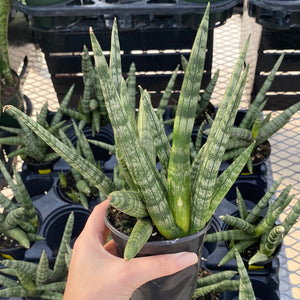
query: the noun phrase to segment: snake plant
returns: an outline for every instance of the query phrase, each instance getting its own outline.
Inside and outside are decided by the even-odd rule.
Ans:
[[[81,203],[84,208],[89,209],[89,199],[95,198],[99,196],[99,191],[75,169],[71,168],[68,172],[75,183],[71,187],[67,181],[67,175],[63,171],[58,174],[59,178],[59,182],[62,189],[69,187],[71,188],[71,192],[67,193],[67,197],[74,202]],[[67,145],[91,163],[97,165],[92,151],[88,142],[86,138],[83,133],[79,130],[78,126],[73,120],[73,127],[77,138],[76,149],[62,129],[59,130],[60,139]]]
[[[49,148],[47,144],[30,130],[28,128],[22,120],[15,118],[19,121],[20,128],[15,128],[3,126],[0,126],[1,129],[6,131],[13,135],[6,137],[0,138],[0,144],[6,145],[10,145],[19,146],[15,151],[10,152],[7,156],[10,158],[19,155],[23,160],[30,158],[37,162],[46,162],[54,160],[59,157],[58,155]],[[63,120],[63,110],[69,101],[74,87],[71,87],[49,124],[46,118],[48,114],[48,104],[46,101],[37,116],[37,122],[42,126],[50,133],[57,135],[59,129],[64,127],[65,120]],[[67,129],[67,125],[63,128]]]
[[[10,67],[10,63],[8,53],[8,28],[9,16],[11,8],[11,0],[4,0],[0,2],[0,13],[1,11],[0,18],[0,81],[3,82],[8,85],[14,85],[13,73],[12,72]]]
[[[91,58],[88,51],[88,47],[84,46],[82,58],[82,68],[84,87],[83,94],[79,102],[77,111],[66,107],[62,108],[62,110],[65,114],[74,119],[79,121],[79,129],[81,129],[88,124],[92,130],[92,136],[94,136],[96,132],[100,132],[100,123],[104,125],[109,121],[100,85],[97,76],[96,72],[92,64]]]
[[[284,58],[284,54],[282,54],[274,65],[271,71],[246,113],[240,124],[231,131],[231,135],[226,147],[226,151],[223,158],[225,160],[229,160],[235,158],[241,153],[255,140],[255,148],[257,148],[269,139],[285,125],[296,112],[300,110],[300,102],[293,105],[283,111],[277,116],[271,120],[271,112],[264,118],[262,118],[262,111],[267,101],[265,99],[266,95]],[[250,172],[252,172],[252,164],[250,160],[248,166]],[[208,134],[209,129],[203,132]]]
[[[18,172],[14,168],[13,170],[15,182],[1,161],[0,162],[0,169],[9,186],[13,192],[16,202],[14,202],[6,197],[3,193],[0,193],[0,204],[4,211],[0,215],[0,231],[1,235],[14,240],[18,242],[19,245],[25,248],[29,248],[31,243],[31,242],[43,239],[35,233],[38,231],[38,217],[29,194]]]
[[[204,67],[209,17],[209,4],[195,38],[182,85],[174,125],[172,147],[152,106],[149,93],[141,88],[141,99],[147,119],[156,154],[149,153],[147,148],[143,146],[131,107],[127,84],[122,78],[120,48],[116,21],[113,27],[111,39],[111,58],[109,67],[94,33],[90,29],[90,36],[94,54],[95,64],[103,96],[115,137],[116,151],[120,172],[127,184],[128,190],[119,191],[126,200],[131,199],[140,203],[147,211],[148,217],[139,219],[135,227],[133,239],[129,239],[127,249],[131,256],[125,256],[126,260],[132,258],[143,245],[137,242],[142,235],[144,243],[151,232],[153,223],[161,234],[167,239],[173,239],[196,233],[205,227],[215,210],[234,182],[248,159],[254,145],[249,146],[231,165],[222,175],[218,177],[218,172],[233,123],[243,91],[249,67],[244,68],[244,62],[249,40],[248,39],[239,57],[223,98],[207,141],[197,154],[192,165],[190,159],[190,143],[201,82]],[[19,119],[37,134],[43,140],[103,193],[107,196],[118,190],[117,186],[96,167],[61,142],[36,122],[14,107],[7,106],[5,110]],[[160,173],[155,166],[153,158],[157,156],[163,168]],[[136,250],[130,251],[133,244]],[[126,207],[129,201],[123,201]],[[133,193],[136,197],[129,197]],[[142,232],[139,227],[143,228]]]
[[[1,263],[1,272],[4,275],[0,275],[0,283],[2,287],[0,291],[0,297],[27,297],[32,297],[42,299],[62,300],[65,287],[69,264],[72,251],[69,244],[71,239],[74,221],[74,215],[72,212],[68,218],[65,227],[60,245],[53,269],[49,267],[49,261],[44,250],[41,255],[38,263],[16,260],[3,260]]]
[[[254,300],[256,299],[252,285],[247,271],[240,255],[238,251],[235,251],[235,256],[237,264],[237,271],[231,270],[222,271],[203,277],[199,277],[197,281],[197,287],[194,293],[193,298],[198,300],[203,299],[207,299],[203,297],[210,293],[222,292],[231,291],[239,291],[239,299],[245,299]],[[238,274],[240,279],[231,279]]]
[[[270,201],[272,197],[282,180],[280,177],[270,188],[259,201],[253,209],[249,213],[247,210],[241,194],[237,192],[237,198],[240,217],[236,217],[228,215],[220,216],[220,219],[232,227],[231,229],[209,234],[205,237],[207,242],[218,241],[229,241],[233,246],[220,261],[219,265],[223,265],[235,257],[235,248],[241,253],[247,248],[254,244],[258,244],[258,252],[253,255],[249,261],[249,265],[267,261],[270,259],[289,231],[296,222],[300,214],[300,199],[295,203],[285,219],[281,224],[275,223],[285,208],[290,204],[294,196],[289,194],[291,189],[291,185],[287,186],[274,201]],[[261,217],[261,212],[267,208],[267,212],[265,216]]]
[[[229,291],[235,291],[239,289],[239,280],[231,280],[237,273],[236,271],[230,270],[225,270],[227,271],[216,272],[218,273],[213,273],[207,276],[201,276],[201,272],[200,271],[200,275],[197,280],[197,287],[193,295],[193,299],[198,299],[196,300],[204,299],[206,299],[202,297],[211,293],[215,293]]]

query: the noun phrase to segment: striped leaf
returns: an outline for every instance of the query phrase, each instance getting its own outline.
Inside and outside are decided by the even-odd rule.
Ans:
[[[160,232],[164,236],[168,239],[172,239],[181,235],[180,231],[176,225],[173,217],[167,203],[166,192],[160,180],[158,170],[153,165],[151,161],[147,159],[141,145],[140,145],[136,131],[130,119],[122,106],[122,102],[114,85],[112,82],[110,73],[104,56],[101,47],[91,29],[91,40],[93,48],[96,68],[98,73],[101,86],[106,106],[114,132],[116,145],[121,151],[116,156],[121,159],[126,166],[127,170],[131,175],[139,191],[143,194],[143,198],[148,211],[153,221]]]
[[[54,136],[49,134],[49,132],[41,126],[35,122],[29,117],[21,111],[16,108],[12,106],[6,106],[6,109],[9,110],[20,119],[29,127],[55,151],[59,155],[72,167],[77,170],[88,180],[96,187],[100,190],[106,195],[116,189],[116,188],[109,178],[104,175],[98,168],[80,156],[77,155],[76,151],[70,148],[65,145]]]
[[[174,87],[177,76],[178,71],[179,69],[179,65],[177,65],[177,66],[173,72],[165,90],[159,102],[156,112],[157,115],[159,120],[161,121],[163,120],[163,116],[165,112],[167,106],[171,96],[173,88]]]
[[[264,83],[253,101],[239,126],[241,128],[245,128],[250,129],[258,115],[260,114],[265,104],[264,98],[272,83],[275,77],[276,73],[279,68],[282,61],[284,57],[283,53],[278,59]]]
[[[168,201],[176,222],[186,234],[190,228],[191,204],[191,186],[190,163],[190,141],[193,128],[200,88],[203,74],[205,59],[210,5],[208,4],[206,11],[203,17],[194,42],[184,78],[178,103],[174,125],[173,134],[173,140],[169,162],[167,183],[168,189]]]
[[[145,111],[147,115],[148,122],[153,140],[158,157],[164,171],[167,172],[171,148],[170,143],[165,133],[164,129],[155,112],[151,104],[150,96],[147,91],[142,91],[142,103],[143,101]]]
[[[216,207],[216,203],[221,200],[214,199],[214,203],[211,203],[212,198],[217,190],[215,187],[216,182],[220,165],[222,161],[227,142],[230,136],[230,132],[235,118],[240,100],[242,95],[248,72],[249,66],[246,67],[241,77],[242,69],[249,42],[249,39],[248,39],[238,60],[227,88],[222,100],[214,121],[209,135],[205,145],[204,151],[199,163],[199,177],[197,181],[195,193],[192,198],[192,213],[191,220],[192,224],[191,228],[191,232],[195,232],[202,229],[210,218],[211,214],[207,212]],[[237,176],[237,174],[232,174],[232,176]]]

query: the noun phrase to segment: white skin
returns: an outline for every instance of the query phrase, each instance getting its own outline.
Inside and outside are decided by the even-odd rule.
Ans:
[[[105,244],[109,231],[104,222],[104,213],[110,201],[107,200],[96,206],[88,219],[84,229],[75,242],[65,291],[63,300],[98,300],[102,299],[109,300],[128,300],[134,291],[140,286],[150,280],[175,273],[199,261],[195,253],[185,252],[153,256],[149,257],[137,258],[127,261],[116,256],[116,246],[113,240]]]

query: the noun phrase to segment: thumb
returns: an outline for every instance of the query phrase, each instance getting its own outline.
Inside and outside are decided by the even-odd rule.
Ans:
[[[128,262],[130,266],[130,277],[135,289],[147,282],[154,279],[165,276],[170,275],[188,267],[197,263],[198,263],[198,258],[196,254],[191,252],[181,252],[174,254],[169,254],[159,255],[133,259]]]

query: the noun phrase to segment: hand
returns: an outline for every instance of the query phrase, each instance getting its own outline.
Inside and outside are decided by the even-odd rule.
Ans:
[[[138,258],[127,261],[116,256],[116,246],[113,240],[104,245],[110,232],[104,224],[104,217],[106,209],[109,204],[108,200],[96,206],[88,219],[84,229],[75,242],[64,296],[64,300],[119,300],[128,300],[134,291],[140,286],[150,280],[175,273],[198,262],[196,254],[188,252],[184,252],[175,254],[169,254]]]

